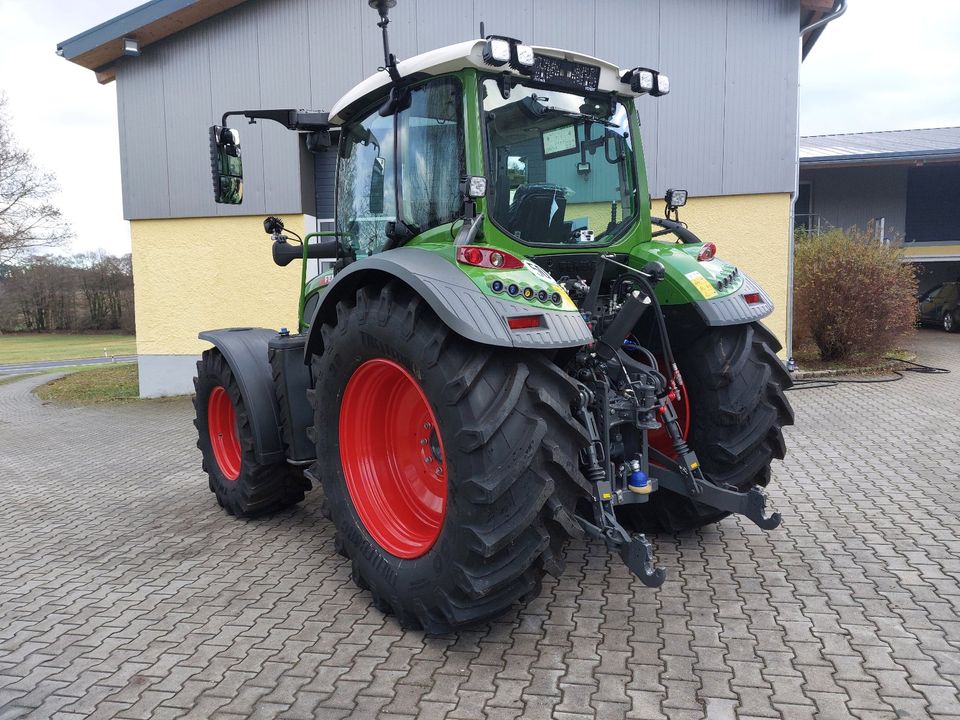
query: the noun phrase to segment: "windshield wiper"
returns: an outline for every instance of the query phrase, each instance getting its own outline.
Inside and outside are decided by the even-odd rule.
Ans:
[[[579,119],[587,120],[601,124],[607,127],[616,128],[620,127],[616,123],[587,114],[567,110],[552,106],[543,106],[543,112],[554,112],[566,116]]]

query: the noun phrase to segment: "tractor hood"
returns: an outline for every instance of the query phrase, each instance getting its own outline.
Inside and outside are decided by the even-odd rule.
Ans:
[[[397,68],[402,77],[416,79],[420,77],[434,76],[470,68],[501,74],[507,73],[519,78],[529,76],[514,69],[510,65],[494,66],[484,61],[484,50],[487,40],[477,39],[463,42],[427,52],[399,62]],[[623,96],[636,97],[640,94],[632,90],[629,82],[622,82],[625,71],[610,63],[591,56],[555,48],[533,46],[534,55],[581,63],[600,69],[597,93],[616,93]],[[353,87],[335,103],[329,114],[331,124],[338,125],[348,121],[355,112],[366,107],[376,98],[386,95],[391,84],[390,77],[386,70],[382,70]]]

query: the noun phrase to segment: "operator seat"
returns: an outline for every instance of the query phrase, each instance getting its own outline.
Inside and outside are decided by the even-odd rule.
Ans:
[[[562,243],[569,234],[568,223],[563,222],[567,202],[565,189],[554,185],[525,185],[517,189],[508,215],[509,229],[525,241],[537,243]]]

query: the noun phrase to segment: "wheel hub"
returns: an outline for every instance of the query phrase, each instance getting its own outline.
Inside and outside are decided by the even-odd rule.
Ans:
[[[434,413],[419,383],[404,367],[391,360],[377,358],[361,363],[348,382],[342,399],[339,423],[340,459],[349,495],[364,526],[376,542],[389,553],[405,559],[420,557],[432,547],[441,531],[447,501],[447,473],[444,450]]]

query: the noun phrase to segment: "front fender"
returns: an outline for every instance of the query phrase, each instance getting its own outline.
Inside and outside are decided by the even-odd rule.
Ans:
[[[581,346],[592,341],[592,334],[578,313],[524,305],[486,295],[455,265],[435,252],[410,247],[391,250],[356,261],[339,273],[324,293],[311,320],[306,349],[305,362],[313,354],[322,352],[323,344],[320,328],[324,321],[333,322],[336,318],[336,304],[341,298],[351,296],[360,287],[371,282],[385,283],[393,279],[400,281],[421,297],[450,329],[469,340],[486,345],[514,348],[555,349]],[[506,322],[510,316],[542,314],[544,323],[537,329],[511,330]]]

